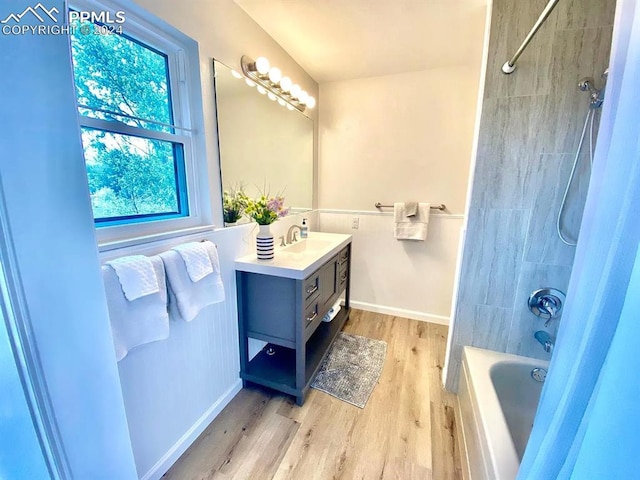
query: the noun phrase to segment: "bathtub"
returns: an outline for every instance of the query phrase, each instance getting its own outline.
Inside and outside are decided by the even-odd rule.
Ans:
[[[531,373],[534,368],[547,368],[548,362],[540,360],[464,346],[462,369],[458,397],[458,411],[459,439],[465,480],[512,480],[516,478],[521,459],[528,440],[535,415],[543,383],[537,381],[532,378]]]

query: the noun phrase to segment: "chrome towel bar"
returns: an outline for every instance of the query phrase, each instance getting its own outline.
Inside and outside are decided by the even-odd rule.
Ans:
[[[447,208],[445,204],[440,204],[438,205],[431,205],[430,209],[433,209],[443,211]],[[393,205],[384,205],[379,202],[378,202],[374,204],[375,208],[392,208],[395,206]]]

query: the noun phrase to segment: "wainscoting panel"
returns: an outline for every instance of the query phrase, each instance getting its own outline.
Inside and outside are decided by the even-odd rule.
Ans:
[[[347,211],[319,211],[319,229],[324,232],[351,234],[353,238],[351,284],[351,296],[354,306],[371,311],[438,323],[447,324],[450,313],[458,246],[462,217],[435,213],[430,216],[427,241],[396,241],[393,234],[393,216],[386,213]],[[358,229],[352,229],[354,218],[358,218]]]

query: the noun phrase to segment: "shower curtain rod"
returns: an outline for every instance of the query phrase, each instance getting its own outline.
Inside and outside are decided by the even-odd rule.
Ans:
[[[524,51],[537,32],[546,20],[559,1],[560,0],[549,0],[549,1],[529,33],[525,38],[523,42],[511,59],[502,66],[502,72],[505,74],[510,74],[514,72],[516,68],[515,63]]]

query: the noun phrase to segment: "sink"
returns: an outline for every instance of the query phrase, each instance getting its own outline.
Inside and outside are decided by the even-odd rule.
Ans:
[[[329,260],[353,240],[351,235],[319,232],[310,232],[308,238],[300,240],[286,247],[276,248],[274,258],[270,260],[258,260],[255,253],[239,258],[235,260],[235,268],[239,271],[269,275],[295,279],[304,279]]]
[[[312,236],[301,240],[282,248],[280,251],[291,253],[309,253],[322,251],[329,247],[333,245],[333,242],[328,240],[316,238]]]

